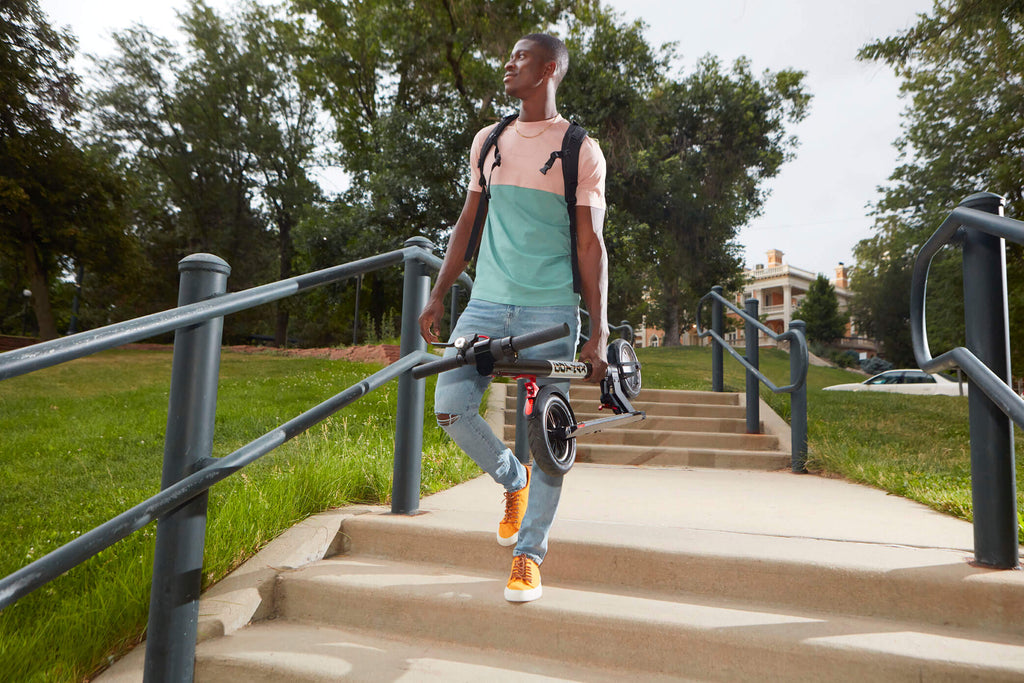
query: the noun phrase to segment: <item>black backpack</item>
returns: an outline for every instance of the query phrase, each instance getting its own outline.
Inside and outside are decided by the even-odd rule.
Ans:
[[[574,292],[581,293],[581,284],[579,272],[577,248],[576,193],[578,182],[578,170],[579,154],[582,143],[587,134],[585,130],[575,122],[571,122],[563,138],[561,149],[553,152],[539,172],[546,174],[552,167],[556,159],[562,158],[564,189],[569,219],[571,258]],[[501,164],[500,152],[498,148],[498,139],[504,130],[518,117],[518,112],[504,117],[489,133],[482,146],[479,158],[479,181],[482,191],[465,256],[466,261],[472,260],[478,248],[490,198],[489,177],[485,181],[484,163],[491,148],[495,150],[495,159],[490,171]]]

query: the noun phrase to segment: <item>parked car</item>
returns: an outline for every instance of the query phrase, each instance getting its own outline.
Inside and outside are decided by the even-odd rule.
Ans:
[[[825,387],[824,391],[877,391],[895,393],[934,395],[946,395],[957,396],[961,395],[961,387],[959,382],[950,379],[940,374],[930,374],[918,369],[893,369],[878,374],[862,382],[842,384]],[[963,395],[967,395],[968,386],[965,381],[962,386]]]

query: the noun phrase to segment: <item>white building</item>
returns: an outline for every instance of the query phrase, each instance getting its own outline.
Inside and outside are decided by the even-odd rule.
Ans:
[[[782,262],[784,255],[780,250],[772,249],[767,252],[767,264],[757,264],[744,272],[747,282],[742,293],[737,296],[736,305],[742,309],[747,299],[755,299],[759,302],[758,313],[764,324],[778,334],[787,330],[796,310],[804,298],[812,282],[816,280],[817,274]],[[862,358],[877,353],[877,342],[858,336],[853,323],[848,323],[846,334],[839,342],[840,346],[855,350]],[[849,274],[845,264],[839,263],[831,280],[835,290],[840,311],[846,311],[853,296],[849,289]],[[737,343],[743,342],[744,338],[742,324],[739,329],[729,334],[729,339]],[[774,346],[775,342],[761,332],[759,345]]]

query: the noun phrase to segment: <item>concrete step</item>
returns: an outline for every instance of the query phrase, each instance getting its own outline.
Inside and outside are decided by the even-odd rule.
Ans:
[[[630,425],[630,429],[663,430],[682,432],[710,432],[740,434],[746,434],[746,423],[744,418],[684,417],[648,414],[645,420]],[[574,409],[574,413],[578,420],[591,420],[609,417],[612,413],[605,411],[582,412]],[[506,424],[514,425],[515,409],[508,409],[505,414]]]
[[[650,402],[687,403],[692,404],[709,405],[740,406],[740,394],[732,392],[690,391],[676,390],[642,389],[637,399]],[[585,383],[574,383],[571,388],[571,393],[574,398],[578,397],[586,399],[592,398],[598,401],[600,397],[600,390],[598,386]]]
[[[614,507],[636,494],[632,485],[658,475],[648,470],[635,470],[637,477],[622,477],[624,491],[602,491],[602,498],[585,503],[597,511],[608,505],[608,513],[557,520],[552,532],[552,551],[542,568],[545,586],[585,586],[598,592],[639,591],[672,600],[680,596],[750,605],[758,611],[830,612],[844,616],[910,622],[933,628],[952,627],[1024,640],[1024,576],[1019,572],[1001,572],[969,566],[970,552],[954,548],[923,548],[900,545],[898,529],[880,543],[836,541],[839,537],[857,534],[850,529],[833,529],[833,538],[815,538],[808,530],[816,524],[794,522],[794,535],[784,537],[677,526],[678,515],[668,511],[658,520],[656,503],[627,515]],[[468,524],[464,511],[440,509],[412,518],[381,513],[348,517],[342,528],[344,560],[446,565],[450,573],[490,574],[488,581],[504,582],[510,561],[510,549],[497,546],[493,535],[502,509],[496,498],[491,514],[476,514]],[[571,498],[578,500],[587,496],[595,470],[608,469],[583,466],[584,475]],[[751,473],[746,477],[762,479],[792,476]],[[790,489],[780,480],[780,494]]]
[[[734,418],[683,417],[648,414],[644,420],[630,425],[630,429],[655,430],[661,430],[679,432],[710,432],[728,434],[746,434],[746,419]],[[578,420],[592,420],[607,417],[612,413],[608,411],[596,412],[574,412]]]
[[[650,416],[731,419],[745,420],[745,408],[741,406],[729,405],[658,402],[638,400],[631,403],[638,410],[644,411]],[[599,408],[600,402],[598,398],[577,397],[574,393],[570,400],[574,411],[593,412]],[[506,397],[505,410],[514,413],[516,406],[515,396]]]
[[[724,469],[745,469],[770,471],[790,468],[791,456],[787,453],[776,451],[727,450],[719,448],[613,445],[585,442],[581,438],[577,443],[576,462],[612,465],[719,468]]]
[[[742,604],[704,595],[664,594],[638,588],[629,576],[605,564],[604,573],[621,579],[614,588],[547,582],[542,600],[526,605],[507,604],[502,595],[504,572],[481,572],[441,565],[389,560],[360,554],[328,560],[281,575],[278,587],[279,620],[376,630],[398,637],[425,638],[477,648],[498,647],[515,652],[544,653],[566,665],[617,668],[634,676],[650,673],[722,680],[905,680],[973,678],[990,681],[1019,681],[1024,675],[1024,644],[1018,639],[987,636],[963,629],[921,626],[911,623]]]
[[[378,633],[277,619],[253,625],[231,635],[201,644],[197,651],[195,682],[256,683],[347,681],[452,681],[509,683],[572,680],[619,683],[623,673],[580,666],[571,666],[557,660],[519,653],[512,658],[507,652],[439,643],[435,640],[384,637]],[[666,682],[680,680],[674,677],[657,677]]]
[[[721,391],[682,391],[675,389],[642,389],[637,399],[661,403],[694,403],[704,405],[739,405],[739,394],[735,392]],[[569,390],[573,399],[592,400],[601,400],[601,389],[596,385],[583,382],[573,382]],[[508,395],[514,397],[516,393],[516,385],[512,382],[508,387]]]
[[[639,421],[622,428],[610,427],[604,431],[588,434],[577,439],[578,447],[586,444],[625,445],[654,448],[659,447],[762,451],[779,451],[779,439],[774,435],[701,432],[683,432],[679,431],[633,428],[644,423]],[[515,426],[505,424],[504,440],[515,440]]]

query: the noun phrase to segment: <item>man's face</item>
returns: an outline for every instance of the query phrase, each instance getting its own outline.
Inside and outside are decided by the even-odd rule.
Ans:
[[[517,42],[512,51],[510,58],[505,65],[505,74],[503,81],[506,94],[521,99],[531,91],[543,86],[548,67],[553,63],[546,59],[543,50],[533,41],[524,39]]]

